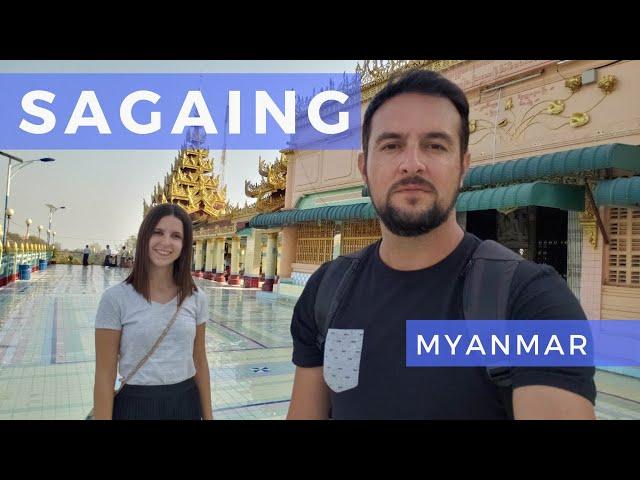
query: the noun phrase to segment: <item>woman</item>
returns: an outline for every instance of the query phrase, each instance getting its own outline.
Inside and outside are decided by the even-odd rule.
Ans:
[[[192,239],[193,235],[191,220],[182,208],[173,204],[161,204],[150,209],[140,226],[133,269],[125,281],[109,288],[103,294],[97,312],[95,326],[96,373],[94,391],[95,419],[212,419],[209,370],[205,348],[205,328],[208,317],[208,300],[203,290],[196,287],[191,275]],[[114,385],[118,369],[127,383],[114,398]]]

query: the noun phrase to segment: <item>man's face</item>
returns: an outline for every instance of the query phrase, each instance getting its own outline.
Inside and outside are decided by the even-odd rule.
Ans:
[[[366,166],[363,153],[359,159],[359,165],[364,181],[368,185],[372,202],[384,225],[393,233],[400,236],[414,236],[427,233],[442,224],[449,216],[457,198],[461,177],[468,167],[469,154],[461,155],[459,136],[461,117],[449,99],[413,93],[399,95],[385,102],[376,112],[372,118]]]

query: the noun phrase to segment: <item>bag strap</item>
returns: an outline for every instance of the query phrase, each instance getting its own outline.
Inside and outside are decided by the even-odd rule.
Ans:
[[[463,317],[468,320],[508,320],[509,298],[513,277],[518,266],[525,259],[497,242],[490,240],[485,240],[477,247],[464,271],[463,300]],[[512,394],[512,369],[507,366],[486,366],[486,372],[491,382],[498,387],[501,399],[509,418],[513,419]]]
[[[173,316],[163,331],[154,344],[148,352],[139,362],[132,372],[122,381],[118,389],[114,395],[118,394],[124,386],[141,368],[154,352],[165,337],[177,318],[179,312],[181,307],[178,306]]]
[[[463,291],[463,311],[465,319],[492,320],[505,320],[508,313],[509,297],[512,280],[516,269],[524,258],[498,243],[492,240],[484,240],[476,249],[464,272],[465,277]]]

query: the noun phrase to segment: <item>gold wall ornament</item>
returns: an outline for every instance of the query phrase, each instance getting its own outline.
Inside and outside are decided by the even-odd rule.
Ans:
[[[504,118],[498,124],[499,127],[503,128],[507,126],[509,122],[508,119]]]
[[[570,127],[575,128],[577,128],[585,125],[589,123],[590,119],[589,115],[587,113],[583,113],[577,112],[578,113],[573,113],[570,118],[569,123]]]
[[[469,133],[473,133],[476,131],[477,125],[477,121],[475,120],[470,120],[469,123]]]
[[[595,249],[597,248],[597,225],[595,221],[589,223],[582,223],[583,233],[586,237],[590,245]]]
[[[597,232],[598,232],[596,216],[594,211],[594,207],[590,201],[585,201],[585,210],[578,214],[578,219],[581,226],[583,230],[583,235],[587,238],[589,243],[594,249],[597,248]]]
[[[358,64],[355,69],[357,74],[361,75],[361,102],[365,102],[373,97],[377,92],[383,88],[385,83],[393,73],[416,68],[417,69],[429,70],[437,72],[442,72],[468,60],[364,60],[362,65]]]
[[[281,151],[281,156],[271,165],[267,165],[263,159],[259,157],[258,170],[259,174],[263,177],[260,183],[252,183],[247,180],[245,182],[245,193],[248,197],[257,199],[256,204],[257,210],[261,212],[271,212],[279,209],[284,206],[284,200],[286,185],[286,179],[288,160],[287,153]]]
[[[546,92],[554,90],[544,87],[532,88],[527,92],[514,97],[509,97],[504,109],[509,111],[509,127],[496,130],[494,122],[483,118],[476,118],[476,129],[470,129],[470,134],[474,134],[473,140],[469,145],[478,145],[495,132],[503,138],[513,141],[517,141],[525,135],[526,131],[535,126],[551,131],[569,128],[578,128],[590,123],[592,111],[598,107],[617,86],[617,79],[615,75],[605,75],[598,81],[598,86],[603,93],[599,99],[591,104],[590,108],[569,115],[565,112],[572,110],[570,100],[576,92],[583,90],[581,74],[564,79],[564,85],[571,91],[565,98],[548,98]],[[477,114],[488,109],[490,113],[492,108],[489,100],[480,106],[480,112],[473,112]],[[559,117],[563,119],[562,123],[548,123],[545,118],[553,119]],[[509,101],[513,98],[514,108],[508,109]],[[488,129],[492,131],[480,134],[479,132]],[[500,126],[507,126],[501,122]],[[484,127],[490,123],[490,127]]]
[[[605,95],[611,93],[615,88],[617,82],[617,78],[613,75],[604,75],[598,82],[598,86]]]
[[[564,101],[560,100],[554,100],[547,106],[546,113],[552,115],[558,115],[563,112],[565,108],[565,104]]]
[[[510,110],[513,108],[513,100],[514,99],[510,98],[506,101],[504,108],[505,111]]]
[[[423,68],[435,71],[443,71],[465,60],[364,60],[362,64],[358,63],[355,70],[356,74],[360,74],[362,85],[366,85],[373,82],[380,82],[385,80],[391,75],[396,72],[413,68]]]
[[[576,75],[574,76],[569,78],[565,80],[565,86],[569,89],[574,93],[578,91],[582,86],[582,76],[580,75]]]

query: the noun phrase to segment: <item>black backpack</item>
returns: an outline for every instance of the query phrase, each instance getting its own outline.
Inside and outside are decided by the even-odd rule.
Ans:
[[[485,240],[477,247],[462,273],[464,278],[463,295],[463,314],[465,319],[507,319],[509,294],[513,276],[518,264],[525,259],[495,241]],[[333,260],[325,272],[319,286],[314,306],[314,311],[317,330],[316,345],[323,351],[327,333],[341,308],[344,300],[348,295],[363,259],[371,248],[376,248],[376,243],[364,249],[348,255],[340,256]],[[500,387],[504,402],[510,412],[511,369],[507,367],[487,367],[486,371],[490,379],[496,386]]]

